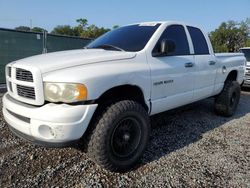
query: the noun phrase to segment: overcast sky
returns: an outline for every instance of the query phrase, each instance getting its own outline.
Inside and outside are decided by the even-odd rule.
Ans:
[[[250,16],[250,0],[149,0],[92,0],[85,1],[83,0],[27,0],[0,0],[0,27],[5,28],[13,28],[21,25],[42,27],[50,31],[57,25],[76,25],[75,19],[84,18],[88,19],[90,24],[96,24],[97,26],[110,27],[114,25],[124,25],[136,22],[146,21],[167,20],[175,20],[182,21],[200,26],[208,32],[214,30],[221,22],[231,20],[241,21]]]

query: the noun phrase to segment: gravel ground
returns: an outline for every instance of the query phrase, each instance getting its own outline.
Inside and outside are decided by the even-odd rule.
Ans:
[[[113,173],[103,170],[86,157],[87,156],[76,148],[52,149],[48,149],[32,145],[14,136],[9,131],[3,119],[1,111],[0,122],[0,187],[215,187],[246,187],[250,188],[250,91],[243,92],[237,112],[232,118],[225,118],[217,116],[213,113],[213,99],[204,100],[175,110],[158,115],[152,118],[153,128],[149,144],[145,153],[140,163],[131,171],[123,174],[117,173]]]

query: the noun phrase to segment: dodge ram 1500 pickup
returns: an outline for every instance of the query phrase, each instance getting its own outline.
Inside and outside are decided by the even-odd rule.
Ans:
[[[85,142],[87,153],[97,164],[111,171],[123,171],[129,169],[138,161],[145,150],[150,133],[150,116],[165,111],[203,99],[210,97],[215,97],[215,113],[224,116],[232,116],[236,110],[240,97],[240,85],[243,81],[246,59],[242,53],[229,54],[214,54],[209,38],[202,30],[197,27],[179,22],[167,21],[165,22],[150,22],[134,24],[115,29],[96,39],[83,49],[50,53],[31,57],[9,63],[6,67],[6,80],[8,92],[3,96],[3,113],[6,121],[13,132],[20,137],[41,145],[59,147],[66,146],[80,140]]]

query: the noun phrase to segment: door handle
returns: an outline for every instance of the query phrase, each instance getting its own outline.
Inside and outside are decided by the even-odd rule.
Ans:
[[[209,61],[209,65],[215,65],[217,63],[214,61]]]
[[[194,65],[194,63],[192,62],[187,62],[189,63],[185,63],[185,67],[187,68],[195,66]]]

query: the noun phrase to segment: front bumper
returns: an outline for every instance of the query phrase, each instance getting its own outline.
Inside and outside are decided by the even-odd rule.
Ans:
[[[245,87],[250,87],[250,80],[246,80],[244,81],[242,86]]]
[[[8,93],[3,96],[3,114],[6,121],[9,125],[11,130],[18,136],[37,144],[51,147],[58,147],[67,145],[72,142],[80,139],[86,130],[91,119],[97,107],[97,104],[83,105],[56,104],[50,103],[44,105],[39,107],[26,104],[13,99]]]
[[[243,82],[242,86],[245,87],[250,87],[250,76],[245,76],[244,82]]]

